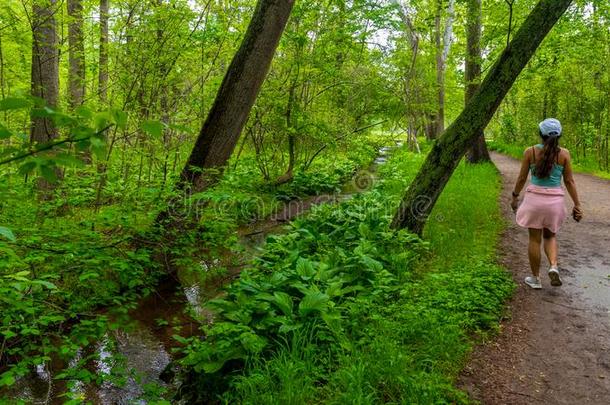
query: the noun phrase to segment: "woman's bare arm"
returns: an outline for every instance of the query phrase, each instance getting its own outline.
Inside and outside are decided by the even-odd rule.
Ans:
[[[575,207],[579,209],[581,208],[581,204],[579,198],[573,173],[571,162],[571,157],[569,151],[564,149],[565,155],[564,174],[563,172],[565,186],[570,196],[573,201]]]
[[[513,196],[520,194],[527,180],[530,168],[531,156],[531,147],[525,150],[523,159],[521,165],[520,172],[514,189]]]

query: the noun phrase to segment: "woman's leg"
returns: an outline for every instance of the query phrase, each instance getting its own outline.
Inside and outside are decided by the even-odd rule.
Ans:
[[[544,245],[544,250],[550,264],[550,267],[555,268],[557,267],[557,263],[558,249],[557,243],[556,234],[545,228],[543,231]]]
[[[535,277],[539,277],[539,273],[541,257],[542,230],[538,229],[529,228],[529,245],[528,250],[530,266],[531,266],[532,273]]]

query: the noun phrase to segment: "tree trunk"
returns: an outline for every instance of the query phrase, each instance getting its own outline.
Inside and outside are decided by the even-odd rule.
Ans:
[[[4,60],[2,42],[2,34],[0,31],[0,95],[3,99],[6,97],[5,86],[4,63]]]
[[[467,52],[465,66],[465,81],[466,85],[465,98],[465,106],[480,87],[481,65],[481,0],[468,0],[467,9],[467,20],[466,24],[467,34]],[[478,163],[490,161],[490,156],[486,144],[483,129],[479,134],[471,146],[467,154],[467,160],[471,163]]]
[[[468,148],[486,126],[494,114],[502,100],[520,73],[545,37],[572,2],[571,0],[540,0],[523,24],[508,47],[504,51],[495,63],[479,89],[459,116],[434,145],[416,177],[409,187],[391,224],[392,228],[406,228],[421,236],[427,219],[443,189]]]
[[[82,105],[85,95],[85,59],[83,29],[83,9],[82,0],[67,0],[67,6],[69,18],[68,29],[69,55],[69,105],[73,109]]]
[[[33,35],[32,46],[31,89],[32,95],[43,99],[49,107],[55,108],[58,102],[59,78],[58,56],[55,15],[56,9],[56,0],[47,0],[41,1],[37,0],[33,2],[32,31]],[[57,131],[52,121],[48,118],[32,117],[30,137],[31,142],[47,142],[57,137]]]
[[[437,5],[435,19],[435,34],[436,56],[436,68],[437,88],[438,108],[434,118],[434,127],[429,137],[435,139],[444,131],[445,111],[445,86],[446,64],[451,44],[452,30],[454,15],[454,8],[455,0],[449,0],[448,13],[445,24],[445,28],[441,38],[441,26],[443,6],[443,0],[437,0]]]
[[[98,96],[100,105],[106,104],[107,100],[108,76],[108,29],[109,7],[109,0],[100,0],[99,14],[100,28],[99,53],[99,65],[98,88]]]
[[[428,131],[427,131],[429,139],[435,139],[442,133],[444,125],[444,68],[442,58],[441,22],[442,14],[442,0],[436,0],[435,27],[434,36],[435,40],[436,60],[436,70],[437,100],[438,104],[436,112],[434,114]]]
[[[224,78],[213,105],[203,126],[189,158],[181,173],[178,189],[183,190],[191,187],[196,191],[201,191],[217,183],[218,179],[233,151],[263,82],[269,69],[276,49],[294,4],[294,0],[259,0],[245,36]],[[214,169],[215,173],[204,172],[208,169]]]
[[[31,92],[33,96],[42,99],[46,105],[52,108],[56,108],[58,100],[59,86],[59,56],[57,44],[55,12],[57,11],[56,0],[34,0],[32,7],[32,55],[31,78]],[[51,119],[32,115],[31,119],[30,138],[30,143],[45,143],[57,138],[58,133],[54,123]],[[51,199],[53,195],[49,192],[53,189],[53,185],[40,177],[36,182],[36,186],[40,192],[39,199]],[[57,169],[55,171],[58,178],[61,178],[61,171]]]
[[[286,117],[286,126],[288,134],[288,148],[289,158],[288,167],[285,173],[280,176],[274,184],[279,185],[284,184],[292,181],[294,174],[294,168],[296,164],[296,154],[295,150],[296,146],[296,137],[292,119],[295,100],[295,96],[299,72],[297,68],[297,72],[290,86],[285,117]]]

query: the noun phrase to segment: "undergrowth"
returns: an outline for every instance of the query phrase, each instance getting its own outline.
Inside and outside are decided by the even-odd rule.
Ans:
[[[272,403],[467,403],[467,397],[453,385],[473,342],[473,338],[496,328],[513,285],[507,273],[495,263],[497,236],[503,225],[496,202],[500,188],[498,173],[492,165],[460,166],[445,191],[428,221],[424,241],[405,231],[390,231],[388,225],[402,192],[422,162],[422,157],[400,150],[379,171],[380,180],[372,190],[339,205],[317,207],[308,217],[294,221],[288,234],[269,238],[263,254],[228,288],[226,297],[208,303],[215,312],[215,322],[204,328],[205,339],[191,339],[182,362],[188,371],[180,395],[190,401],[263,404]]]

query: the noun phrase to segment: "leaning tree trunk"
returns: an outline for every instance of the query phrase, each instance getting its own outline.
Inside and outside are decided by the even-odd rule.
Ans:
[[[47,105],[53,108],[57,106],[59,86],[59,72],[55,14],[56,10],[56,0],[35,0],[33,4],[32,25],[32,31],[33,35],[32,44],[31,91],[33,96],[43,99]],[[31,142],[47,142],[57,137],[57,131],[51,119],[33,116],[32,118],[30,136]]]
[[[247,31],[239,49],[233,59],[224,78],[213,105],[202,128],[189,158],[181,174],[178,189],[183,190],[191,188],[195,191],[200,191],[216,184],[235,147],[262,84],[270,67],[276,49],[294,4],[294,0],[259,0]]]
[[[465,80],[466,84],[465,101],[466,106],[479,87],[481,72],[481,0],[468,0],[467,7],[467,20],[466,27],[467,33],[467,52],[465,66]],[[483,129],[479,134],[471,146],[467,154],[467,160],[471,163],[478,163],[490,161],[490,156],[486,144]]]
[[[468,148],[486,126],[494,114],[502,100],[520,73],[545,37],[569,6],[573,0],[540,0],[523,24],[512,41],[495,63],[479,89],[459,116],[435,144],[414,180],[409,187],[392,222],[392,228],[406,228],[421,236],[426,221],[443,189]]]
[[[72,109],[82,105],[85,95],[85,59],[83,29],[83,9],[82,0],[67,0],[67,6],[69,18],[68,31],[69,53],[69,77],[68,81],[69,93],[69,103]]]

